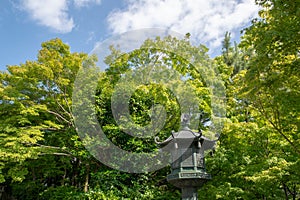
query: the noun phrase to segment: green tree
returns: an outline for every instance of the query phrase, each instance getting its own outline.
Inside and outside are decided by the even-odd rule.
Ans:
[[[98,105],[98,117],[103,126],[115,130],[118,137],[124,137],[119,134],[120,128],[116,128],[116,125],[112,115],[110,100],[116,84],[121,78],[135,76],[135,73],[140,73],[136,79],[141,79],[141,83],[151,76],[148,75],[152,72],[154,82],[138,86],[131,97],[129,102],[121,103],[125,99],[121,97],[119,104],[123,109],[129,103],[129,108],[133,122],[143,127],[151,121],[150,114],[152,106],[158,104],[163,105],[167,114],[165,124],[163,128],[159,133],[160,137],[165,138],[173,130],[178,130],[180,123],[180,109],[186,105],[193,105],[193,100],[196,101],[197,108],[188,108],[191,109],[196,109],[201,112],[200,119],[194,120],[198,124],[200,128],[204,130],[208,129],[205,125],[212,117],[211,97],[212,93],[209,87],[214,84],[219,89],[224,89],[223,81],[218,80],[215,74],[218,70],[214,64],[210,60],[207,54],[207,49],[203,46],[195,47],[190,44],[187,38],[183,40],[179,40],[171,37],[162,38],[157,38],[154,40],[146,40],[140,48],[130,53],[124,53],[112,48],[112,54],[106,58],[106,62],[109,66],[99,83],[99,87],[97,99]],[[187,101],[190,95],[185,93],[187,88],[179,87],[180,82],[188,82],[198,99],[189,99],[189,102],[182,102],[183,105],[178,105],[178,99],[174,98],[174,93],[184,96]],[[134,87],[130,82],[126,82],[123,86],[125,90]],[[127,149],[133,149],[129,145]],[[178,73],[172,73],[173,70]],[[178,85],[173,88],[172,85]],[[143,73],[142,69],[146,69]]]
[[[172,37],[160,38],[159,37],[153,40],[146,40],[140,48],[132,52],[127,53],[123,53],[112,47],[112,54],[106,58],[106,62],[109,66],[100,79],[96,98],[98,119],[105,133],[114,144],[125,150],[133,152],[151,152],[156,150],[157,148],[154,142],[154,137],[138,138],[125,134],[124,129],[138,126],[143,127],[151,123],[153,111],[153,105],[162,104],[166,114],[165,123],[161,130],[156,134],[162,139],[168,137],[172,130],[178,130],[180,122],[181,106],[194,104],[190,101],[196,100],[196,108],[199,114],[194,122],[209,136],[209,128],[206,123],[212,120],[213,117],[218,117],[212,115],[212,92],[210,88],[213,84],[219,89],[224,89],[224,84],[216,75],[218,71],[217,66],[210,59],[207,54],[207,49],[203,46],[192,46],[187,38],[182,41]],[[117,96],[119,110],[128,106],[132,122],[125,121],[120,127],[116,122],[117,119],[112,115],[112,109],[111,102],[113,94]],[[169,191],[175,190],[165,182],[165,177],[169,169],[168,167],[156,172],[152,172],[147,175],[148,178],[153,177],[152,184],[161,179],[164,180],[163,185],[159,184],[161,188],[165,183]],[[197,99],[190,99],[184,87],[171,87],[170,84],[180,86],[180,82],[189,82],[196,95]],[[116,86],[121,87],[121,91],[134,89],[132,95],[129,95],[128,101],[124,100],[122,92],[114,94]],[[183,102],[180,106],[177,100],[173,93],[181,94],[188,102]],[[126,179],[127,182],[135,182],[142,177],[130,174]],[[155,81],[146,84],[142,84],[151,72]],[[138,87],[130,82],[133,75],[141,83]],[[174,69],[178,74],[175,75],[170,72]],[[116,183],[115,185],[122,187],[121,183]],[[141,129],[134,129],[138,133]],[[221,106],[220,113],[224,112]],[[122,79],[129,80],[124,83]],[[221,103],[216,100],[216,104]],[[152,187],[151,184],[146,187]],[[123,116],[116,116],[120,118]]]
[[[299,180],[299,172],[294,169],[299,168],[300,143],[299,139],[300,115],[300,110],[299,103],[300,96],[298,84],[300,80],[300,76],[298,67],[300,58],[299,55],[300,46],[299,27],[300,20],[299,16],[300,10],[296,5],[300,1],[286,1],[272,0],[270,1],[256,1],[263,9],[259,12],[261,19],[254,21],[251,27],[247,29],[241,45],[244,49],[253,51],[254,55],[250,57],[248,69],[243,79],[246,83],[242,92],[243,96],[251,101],[255,110],[259,113],[259,117],[264,121],[271,131],[269,137],[270,145],[270,153],[267,160],[268,167],[264,168],[261,173],[257,173],[250,178],[253,182],[261,184],[267,182],[272,182],[279,186],[286,199],[290,197],[294,199],[299,198],[300,185]]]
[[[252,25],[246,29],[245,34],[239,47],[243,53],[245,68],[236,74],[232,73],[230,81],[227,81],[227,114],[228,120],[222,133],[219,146],[213,159],[208,159],[207,164],[213,175],[213,180],[204,186],[202,195],[212,199],[299,199],[299,142],[299,98],[299,91],[297,87],[299,80],[299,71],[297,67],[299,63],[299,10],[295,1],[282,1],[272,0],[270,1],[256,1],[262,8],[259,19],[254,20]],[[217,56],[216,60],[222,70],[224,64],[229,65],[231,49],[228,38],[224,41],[225,47],[222,58]],[[228,79],[228,75],[223,77]]]
[[[299,198],[299,173],[294,170],[299,167],[300,143],[299,139],[300,115],[300,110],[299,103],[300,96],[298,84],[300,80],[300,76],[298,67],[300,59],[299,55],[300,49],[299,25],[300,21],[299,15],[300,11],[297,5],[300,1],[285,1],[274,0],[270,1],[256,1],[262,8],[260,15],[261,19],[253,22],[253,25],[246,30],[246,34],[241,45],[246,49],[252,49],[255,53],[249,61],[249,68],[246,73],[244,79],[247,83],[242,91],[245,97],[249,99],[253,102],[253,106],[260,114],[260,115],[272,129],[273,134],[272,138],[277,149],[276,156],[280,162],[276,165],[261,173],[262,178],[254,177],[253,180],[260,181],[264,181],[264,176],[277,177],[285,194],[286,198],[290,196],[294,199]]]
[[[298,1],[285,1],[274,0],[270,1],[256,1],[262,8],[260,15],[261,19],[254,21],[252,26],[247,29],[241,46],[248,50],[249,49],[256,53],[250,57],[249,66],[245,76],[247,83],[243,91],[247,97],[254,103],[257,109],[273,127],[276,132],[281,135],[288,145],[292,147],[300,155],[299,138],[299,129],[300,125],[299,112],[300,108],[298,102],[300,97],[298,86],[300,76],[298,68],[299,64],[299,53],[300,39],[299,34],[300,28],[299,23],[299,9],[296,5]]]
[[[94,63],[93,58],[89,58],[85,53],[71,53],[69,46],[65,44],[59,39],[53,39],[42,44],[42,48],[39,52],[38,57],[36,61],[28,61],[24,64],[17,66],[9,66],[6,72],[1,72],[1,82],[0,93],[1,97],[0,130],[0,165],[2,169],[0,176],[0,182],[9,185],[11,181],[17,183],[22,181],[27,177],[40,185],[40,187],[55,185],[63,185],[67,184],[77,186],[83,182],[88,181],[89,169],[87,165],[91,162],[89,154],[84,148],[79,139],[75,129],[71,108],[71,103],[73,83],[76,77],[77,72],[84,61],[90,60]],[[28,191],[23,190],[23,195]]]

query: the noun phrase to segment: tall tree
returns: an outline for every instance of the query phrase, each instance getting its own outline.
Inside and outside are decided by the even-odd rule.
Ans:
[[[0,89],[1,100],[0,105],[1,109],[0,116],[0,165],[2,169],[0,176],[0,182],[4,182],[7,186],[11,182],[20,182],[28,176],[40,184],[48,185],[67,184],[77,186],[80,182],[84,182],[80,178],[85,179],[84,175],[88,169],[84,161],[89,155],[81,143],[75,129],[71,107],[72,90],[77,71],[81,68],[84,61],[90,60],[94,62],[93,58],[88,58],[87,54],[81,53],[71,53],[69,46],[65,44],[59,39],[53,39],[42,44],[42,48],[39,52],[37,61],[28,61],[24,64],[17,66],[9,66],[6,72],[1,72]]]
[[[227,115],[229,120],[223,131],[220,146],[217,150],[215,159],[208,160],[208,164],[216,178],[212,183],[205,186],[208,191],[206,194],[212,198],[233,199],[231,198],[258,199],[295,199],[299,198],[299,169],[299,142],[299,106],[297,102],[300,98],[297,86],[299,82],[299,72],[298,68],[299,62],[299,10],[295,5],[295,1],[282,1],[272,0],[270,1],[256,1],[262,8],[259,19],[254,20],[252,25],[246,29],[242,42],[239,47],[245,52],[245,68],[232,76],[232,81],[228,81],[227,90],[228,106]],[[225,64],[227,59],[225,50],[223,54]],[[221,65],[220,58],[216,58]]]
[[[299,136],[300,120],[299,118],[300,108],[298,103],[300,96],[298,85],[300,80],[299,65],[300,37],[299,33],[300,29],[299,22],[300,24],[299,9],[296,5],[298,1],[288,1],[272,0],[270,1],[256,1],[263,8],[260,12],[261,19],[254,21],[252,26],[247,29],[241,45],[246,49],[250,49],[256,53],[250,59],[249,68],[245,76],[248,85],[244,88],[245,95],[255,103],[255,106],[272,126],[277,133],[281,135],[284,140],[300,155]]]
[[[228,120],[221,135],[220,144],[213,159],[208,159],[207,164],[213,176],[213,180],[203,187],[203,198],[219,199],[295,199],[299,198],[300,189],[299,178],[299,126],[299,90],[297,86],[299,82],[299,8],[295,6],[296,1],[283,1],[272,0],[268,1],[256,1],[262,8],[259,19],[254,20],[252,25],[246,29],[240,45],[243,61],[241,70],[237,70],[237,73],[233,73],[234,69],[223,65],[232,66],[230,54],[233,50],[229,42],[227,33],[224,42],[223,55],[214,59],[227,75],[222,76],[227,84],[227,114]]]

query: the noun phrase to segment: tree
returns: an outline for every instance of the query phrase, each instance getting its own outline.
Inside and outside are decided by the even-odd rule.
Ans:
[[[112,49],[112,54],[106,60],[107,64],[110,66],[101,80],[98,93],[99,117],[102,124],[113,123],[113,116],[104,114],[112,113],[109,99],[111,99],[113,89],[121,79],[132,80],[125,78],[139,75],[136,79],[141,83],[147,79],[151,80],[150,74],[154,77],[151,82],[139,86],[130,100],[129,105],[130,112],[134,122],[143,126],[150,122],[149,113],[153,105],[160,104],[164,105],[167,115],[166,122],[163,129],[159,133],[161,137],[167,137],[162,134],[168,134],[173,130],[179,128],[180,109],[187,105],[193,105],[192,101],[196,101],[197,108],[188,108],[195,109],[201,112],[200,119],[194,120],[200,128],[204,130],[208,129],[206,123],[213,118],[212,114],[211,91],[209,88],[213,85],[218,89],[222,90],[224,87],[222,80],[217,80],[216,73],[218,69],[210,60],[206,54],[207,50],[204,46],[195,47],[190,44],[187,38],[183,40],[179,40],[170,36],[162,39],[158,37],[154,40],[146,40],[143,45],[139,49],[129,53],[122,53],[115,49]],[[196,93],[197,99],[187,99],[193,94],[186,94],[186,88],[179,87],[180,82],[187,82],[191,85],[192,91]],[[134,87],[128,80],[123,86],[123,90]],[[174,97],[175,94],[186,99],[180,106],[181,100]],[[121,108],[126,106],[122,104],[123,98],[116,98],[120,100],[119,104]],[[221,102],[213,102],[217,104]],[[223,112],[223,109],[218,112]],[[171,72],[176,71],[176,73]]]
[[[256,107],[270,124],[272,125],[274,129],[294,150],[300,154],[299,139],[299,128],[300,122],[298,117],[300,108],[297,102],[299,98],[299,92],[297,84],[300,80],[300,76],[298,68],[299,64],[299,45],[300,41],[299,34],[299,10],[296,6],[296,1],[285,1],[273,0],[271,1],[258,1],[256,2],[264,8],[260,12],[261,20],[254,21],[253,25],[247,29],[242,44],[245,49],[250,49],[256,53],[250,59],[249,68],[246,73],[245,78],[247,85],[244,90],[245,95],[254,102]]]
[[[213,176],[213,180],[204,186],[204,191],[203,197],[214,199],[218,198],[225,199],[256,199],[260,198],[265,199],[295,199],[299,198],[299,172],[295,169],[299,169],[299,116],[299,106],[297,102],[299,95],[297,84],[299,80],[299,70],[295,67],[299,65],[299,9],[295,7],[295,2],[291,1],[256,1],[263,8],[260,12],[260,19],[254,20],[252,26],[246,29],[239,48],[242,63],[235,65],[234,60],[234,48],[230,44],[230,35],[226,33],[223,45],[223,55],[214,59],[222,71],[222,75],[227,87],[226,93],[227,97],[227,114],[228,120],[221,135],[220,144],[213,159],[208,158],[207,165]]]
[[[162,109],[154,110],[153,106],[159,104],[164,106],[166,117],[162,129],[156,134],[161,138],[165,138],[169,136],[171,131],[179,128],[179,121],[180,115],[184,110],[180,106],[192,109],[196,109],[200,113],[193,120],[203,131],[203,132],[209,136],[209,122],[213,121],[212,117],[217,117],[223,113],[222,108],[213,114],[213,108],[211,101],[213,95],[210,88],[214,85],[217,90],[224,87],[222,80],[217,80],[216,74],[217,68],[210,60],[206,53],[207,49],[203,46],[194,47],[189,43],[188,39],[181,40],[171,37],[162,38],[157,38],[154,40],[146,40],[142,46],[138,49],[128,53],[123,53],[112,47],[112,54],[106,58],[106,62],[110,67],[100,76],[96,93],[96,104],[97,118],[101,125],[102,129],[113,144],[124,150],[137,153],[144,152],[150,153],[157,151],[153,135],[142,138],[133,137],[125,133],[128,130],[138,133],[143,134],[144,127],[150,125],[153,119],[153,112],[164,110]],[[160,187],[166,185],[165,176],[168,172],[168,167],[160,171],[152,172],[146,175],[153,178],[152,183],[159,180]],[[126,179],[114,184],[114,187],[123,188],[122,181],[130,183],[143,180],[144,175],[128,174]],[[192,91],[196,93],[196,99],[188,97],[193,95],[183,87],[179,87],[181,82],[187,82],[191,85]],[[111,166],[119,167],[125,157],[117,155],[113,155],[108,158],[116,157]],[[148,167],[143,165],[146,161],[137,165],[122,166],[121,170],[129,170],[133,168]],[[103,155],[108,145],[105,144],[103,149],[95,148]],[[196,108],[186,106],[195,104],[192,101],[196,102]],[[114,116],[112,109],[119,111]],[[215,99],[215,105],[222,103]],[[98,142],[93,140],[91,146]],[[121,197],[127,197],[125,192]],[[118,103],[112,104],[113,99]],[[176,94],[177,94],[183,99],[177,98]],[[169,187],[168,187],[169,191],[175,190]],[[128,107],[128,112],[126,115],[126,107]],[[137,192],[141,192],[142,186]],[[88,141],[91,137],[86,136]],[[151,184],[146,187],[152,188]],[[177,73],[173,73],[174,69]],[[131,91],[128,93],[123,91]]]
[[[259,12],[261,19],[254,21],[252,25],[246,31],[241,46],[247,50],[253,51],[254,55],[250,57],[248,68],[243,79],[246,84],[241,92],[245,98],[252,102],[254,108],[259,114],[260,118],[265,120],[266,124],[271,130],[270,140],[274,142],[272,148],[271,160],[277,159],[277,163],[252,178],[253,182],[263,182],[267,180],[271,180],[275,177],[284,192],[286,200],[290,196],[295,200],[299,195],[299,174],[295,170],[299,165],[300,146],[299,145],[300,109],[299,104],[300,94],[297,86],[300,80],[299,72],[298,68],[299,64],[299,49],[300,39],[299,34],[300,28],[299,9],[295,6],[300,2],[294,1],[286,1],[273,0],[269,1],[256,1],[263,9]]]
[[[220,145],[216,152],[215,158],[207,160],[207,165],[214,176],[213,181],[204,186],[205,195],[210,198],[233,199],[295,199],[299,198],[299,171],[295,170],[299,168],[299,116],[299,106],[296,102],[299,98],[299,92],[297,86],[299,79],[299,70],[295,67],[299,65],[299,9],[295,7],[295,1],[256,1],[263,8],[260,12],[260,19],[254,20],[252,26],[246,29],[240,47],[244,59],[244,69],[235,74],[233,72],[227,83],[227,113],[228,121],[225,125],[220,141]],[[222,70],[224,63],[229,64],[230,56],[230,47],[228,38],[224,41],[225,49],[222,57],[215,58]]]
[[[242,45],[245,49],[252,49],[256,54],[249,60],[249,68],[246,73],[244,80],[248,81],[243,91],[245,97],[251,100],[263,119],[272,127],[273,133],[279,135],[274,137],[278,138],[276,144],[278,148],[277,152],[284,161],[285,165],[283,176],[281,178],[281,184],[287,199],[289,195],[295,199],[299,193],[299,182],[295,176],[299,176],[299,173],[295,173],[295,167],[299,167],[299,162],[300,148],[299,144],[300,110],[299,104],[300,94],[297,86],[300,80],[300,76],[298,68],[300,59],[299,54],[300,39],[299,34],[299,9],[296,7],[297,1],[285,1],[273,0],[271,1],[256,1],[263,8],[260,13],[261,20],[254,21],[253,25],[247,30]]]
[[[89,154],[84,148],[79,139],[74,126],[71,108],[71,103],[73,83],[76,77],[77,72],[82,65],[83,61],[90,60],[94,62],[93,58],[88,58],[87,54],[79,53],[71,53],[70,48],[59,39],[53,39],[42,44],[42,48],[39,52],[37,61],[29,61],[19,66],[9,66],[6,72],[1,72],[0,83],[1,83],[0,92],[1,97],[0,130],[1,135],[0,146],[0,165],[2,169],[0,176],[1,182],[9,186],[9,182],[21,182],[27,177],[31,177],[31,179],[41,185],[66,184],[77,186],[81,180],[79,182],[79,176],[84,179],[85,174],[89,175],[89,169],[84,161],[89,158]]]

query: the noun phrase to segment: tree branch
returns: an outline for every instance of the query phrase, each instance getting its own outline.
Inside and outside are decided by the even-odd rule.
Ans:
[[[44,145],[36,143],[35,144],[31,143],[24,143],[22,144],[33,146],[37,146],[42,148],[53,149],[58,150],[63,152],[67,152],[65,153],[60,153],[61,154],[65,154],[71,156],[72,156],[74,155],[70,152],[66,150],[61,148],[62,147],[50,146]],[[41,153],[44,154],[54,154],[52,153]],[[58,153],[54,153],[57,154],[58,154]]]
[[[53,114],[64,121],[67,122],[67,123],[72,125],[72,121],[71,123],[70,121],[66,119],[61,115],[56,112],[48,110],[47,112],[51,114]]]
[[[257,100],[258,98],[257,102],[258,102],[260,107],[262,108],[258,110],[267,120],[280,135],[294,148],[299,155],[300,155],[300,152],[291,140],[282,132],[280,128],[277,127],[274,123],[269,117],[263,106],[261,101],[260,101],[258,97]]]
[[[73,155],[64,153],[60,153],[54,152],[56,153],[41,153],[38,155],[53,155],[62,156],[75,157]]]

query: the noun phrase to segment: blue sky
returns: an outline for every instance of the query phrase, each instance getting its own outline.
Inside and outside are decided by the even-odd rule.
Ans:
[[[1,44],[0,51],[0,70],[5,70],[7,65],[18,65],[28,60],[35,60],[41,44],[43,42],[57,37],[62,39],[65,43],[69,44],[72,52],[84,52],[88,53],[92,51],[97,43],[113,36],[132,30],[137,30],[143,28],[161,28],[175,31],[182,34],[191,33],[193,40],[206,45],[210,48],[212,55],[220,52],[221,42],[226,31],[231,31],[236,40],[239,36],[239,31],[248,26],[251,20],[257,16],[258,8],[254,3],[254,0],[0,0],[0,40]]]

